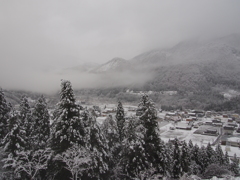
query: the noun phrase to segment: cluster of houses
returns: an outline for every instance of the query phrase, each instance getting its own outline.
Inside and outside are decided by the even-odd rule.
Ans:
[[[209,111],[205,112],[201,110],[192,110],[194,111],[172,112],[166,112],[164,117],[161,119],[163,120],[171,122],[174,126],[169,128],[172,130],[176,129],[191,130],[194,128],[197,130],[194,133],[198,134],[214,136],[219,136],[219,141],[223,145],[233,146],[238,147],[240,148],[240,118],[239,114],[222,114],[214,112]]]
[[[188,111],[168,112],[164,112],[158,111],[158,121],[167,121],[168,123],[172,123],[171,130],[179,129],[184,130],[194,130],[193,133],[211,136],[218,136],[219,141],[222,145],[226,145],[240,147],[240,118],[239,114],[222,114],[214,112],[209,111],[197,110],[190,110]],[[116,113],[116,105],[102,106],[104,107],[94,106],[92,107],[97,115],[97,121],[101,124],[110,116],[114,117]],[[125,113],[126,118],[133,116],[137,116],[138,112],[136,106],[131,106],[127,107],[124,107]]]
[[[167,112],[163,118],[163,120],[172,122],[174,125],[175,126],[170,128],[172,129],[177,129],[190,130],[194,127],[195,123],[198,119],[199,117],[203,117],[204,115],[204,111],[196,110],[194,110],[190,112],[186,111],[176,112]]]

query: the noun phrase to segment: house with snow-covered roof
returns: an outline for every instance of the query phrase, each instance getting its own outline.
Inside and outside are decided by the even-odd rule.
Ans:
[[[235,127],[226,125],[227,126],[223,126],[223,134],[226,135],[232,135],[235,129]]]
[[[223,136],[222,136],[221,140],[221,144],[224,145],[232,146],[236,147],[240,147],[240,135],[235,135],[231,136],[225,135]]]

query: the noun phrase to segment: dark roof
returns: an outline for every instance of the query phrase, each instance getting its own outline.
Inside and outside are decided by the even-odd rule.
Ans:
[[[232,126],[224,126],[223,129],[226,130],[234,130],[234,127]]]

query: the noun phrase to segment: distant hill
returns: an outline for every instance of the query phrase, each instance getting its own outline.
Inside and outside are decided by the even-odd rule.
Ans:
[[[100,65],[89,72],[94,73],[101,73],[117,71],[118,72],[124,70],[126,70],[128,68],[129,64],[129,62],[124,59],[120,58],[113,58],[113,59],[101,65]]]
[[[218,89],[220,92],[230,88],[236,90],[240,91],[240,34],[234,34],[229,36],[205,41],[194,39],[182,42],[170,48],[164,49],[157,49],[138,55],[130,60],[126,60],[121,58],[115,58],[101,65],[93,65],[89,66],[83,65],[65,70],[65,72],[71,71],[83,73],[97,74],[106,89],[108,85],[108,82],[115,87],[127,85],[127,87],[136,88],[144,88],[144,90],[153,90],[157,91],[162,90],[172,90],[196,92],[201,91],[209,91]],[[125,78],[129,83],[123,83]],[[103,82],[105,78],[107,82]],[[99,86],[95,88],[102,88]]]
[[[127,60],[120,58],[115,58],[103,64],[95,66],[91,69],[85,70],[82,66],[70,69],[79,72],[84,72],[88,75],[93,78],[91,82],[95,84],[95,89],[103,88],[105,93],[109,87],[109,91],[114,92],[112,88],[150,91],[178,91],[178,95],[174,97],[168,98],[162,96],[155,99],[160,103],[188,104],[190,102],[197,101],[194,105],[206,104],[222,102],[223,101],[224,93],[234,89],[239,95],[240,89],[240,35],[238,34],[210,40],[204,40],[194,39],[181,42],[171,48],[159,49],[155,49],[151,51],[140,54],[131,59]],[[113,98],[115,93],[110,93]],[[117,98],[121,97],[119,94]]]

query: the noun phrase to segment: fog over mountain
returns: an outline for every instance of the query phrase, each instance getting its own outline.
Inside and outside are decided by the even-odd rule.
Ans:
[[[178,63],[184,70],[183,62],[190,63],[197,61],[210,61],[218,59],[224,60],[238,56],[239,44],[239,35],[234,35],[230,38],[231,34],[240,34],[240,10],[240,2],[236,0],[225,1],[217,0],[210,1],[205,0],[193,1],[189,0],[177,1],[132,1],[122,0],[110,1],[106,0],[100,1],[93,0],[89,1],[41,1],[37,2],[28,0],[20,1],[1,1],[0,6],[0,85],[3,89],[20,89],[41,92],[54,92],[59,89],[60,79],[70,79],[75,88],[91,88],[125,86],[157,82],[156,75],[160,67],[167,67],[171,70],[161,70],[169,73],[175,68],[170,68],[169,65],[177,66]],[[110,71],[105,71],[111,66],[116,67]],[[113,61],[116,56],[124,61],[117,60]],[[121,67],[114,66],[120,63]],[[225,49],[222,43],[226,44]],[[198,70],[202,72],[202,67]]]
[[[240,90],[240,80],[240,34],[234,34],[225,37],[214,39],[215,40],[202,41],[195,39],[181,42],[171,48],[157,49],[141,54],[129,60],[125,60],[121,58],[115,58],[105,63],[92,68],[88,71],[76,71],[76,68],[70,68],[66,75],[70,75],[78,89],[79,88],[88,87],[92,88],[125,87],[143,87],[144,85],[145,90],[154,90],[158,91],[162,90],[199,91],[211,90],[217,87],[222,86],[221,90],[228,88],[232,88],[236,90]],[[87,78],[84,85],[80,79],[84,79]]]

